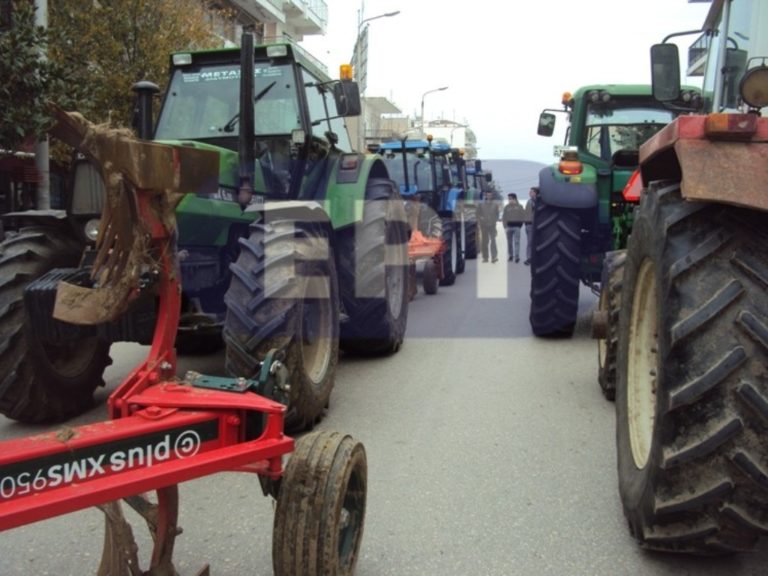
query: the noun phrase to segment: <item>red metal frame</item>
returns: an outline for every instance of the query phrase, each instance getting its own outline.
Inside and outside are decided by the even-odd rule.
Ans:
[[[0,531],[152,490],[161,495],[178,483],[221,471],[253,472],[276,480],[283,473],[282,456],[293,450],[294,441],[283,433],[285,406],[251,392],[235,393],[198,388],[176,379],[176,358],[174,343],[180,310],[180,291],[172,232],[165,229],[151,205],[151,191],[137,190],[140,217],[148,226],[154,247],[161,260],[158,318],[148,358],[130,374],[109,398],[108,409],[111,420],[0,443]],[[252,413],[261,413],[265,420],[259,438],[246,438],[246,421]],[[165,506],[166,498],[160,498],[160,507]]]

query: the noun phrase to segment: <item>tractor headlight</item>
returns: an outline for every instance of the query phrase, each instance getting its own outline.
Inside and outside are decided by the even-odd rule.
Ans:
[[[100,224],[100,219],[91,219],[86,222],[84,230],[85,235],[87,239],[94,242],[98,239],[98,235]]]
[[[768,106],[768,66],[765,62],[761,65],[750,69],[744,74],[740,84],[740,92],[743,100],[750,106],[759,109]]]

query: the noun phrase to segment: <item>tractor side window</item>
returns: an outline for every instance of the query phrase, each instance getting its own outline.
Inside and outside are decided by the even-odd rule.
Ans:
[[[352,150],[346,126],[342,118],[339,118],[334,99],[327,85],[316,86],[321,82],[306,70],[302,69],[302,75],[305,86],[305,90],[313,131],[319,135],[330,130],[335,133],[338,139],[337,148],[347,152]]]
[[[414,179],[418,186],[418,190],[428,190],[432,189],[432,182],[431,169],[428,160],[425,158],[418,158],[414,165]]]
[[[437,157],[435,163],[436,181],[436,185],[435,189],[439,189],[450,186],[450,181],[447,177],[446,173],[447,169],[445,159],[442,157]]]

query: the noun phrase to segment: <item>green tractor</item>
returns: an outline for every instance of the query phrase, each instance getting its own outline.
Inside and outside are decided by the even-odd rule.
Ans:
[[[603,264],[607,254],[624,249],[632,226],[632,213],[638,199],[625,196],[624,190],[638,165],[638,152],[640,145],[679,115],[696,110],[702,104],[699,92],[692,88],[683,90],[674,101],[660,103],[652,97],[650,85],[589,85],[562,96],[563,109],[545,109],[539,117],[538,135],[553,136],[557,112],[566,115],[569,123],[565,145],[559,148],[558,162],[542,169],[539,174],[539,194],[534,209],[531,259],[530,324],[535,335],[569,337],[573,333],[577,318],[580,283],[585,284],[598,293],[607,281],[603,274]]]
[[[408,310],[407,225],[402,202],[381,158],[352,151],[344,119],[361,113],[358,85],[349,79],[331,80],[315,60],[291,43],[255,45],[251,34],[245,33],[241,48],[178,53],[171,56],[170,80],[154,127],[151,102],[158,87],[146,81],[138,84],[137,126],[140,137],[174,145],[180,153],[189,148],[211,151],[218,179],[186,175],[187,186],[175,212],[182,296],[181,322],[176,341],[179,352],[207,351],[223,343],[226,347],[225,371],[233,377],[255,378],[266,354],[275,354],[288,367],[290,385],[274,394],[288,405],[286,423],[291,429],[307,428],[320,418],[330,399],[340,350],[362,354],[388,354],[397,351],[403,342]],[[91,166],[81,162],[75,172],[68,212],[56,219],[30,213],[23,227],[0,244],[0,368],[0,413],[24,422],[62,421],[87,409],[109,361],[109,344],[120,341],[151,342],[155,310],[152,270],[142,271],[142,292],[130,310],[113,320],[83,327],[51,319],[58,281],[95,288],[99,281],[87,275],[105,187]]]

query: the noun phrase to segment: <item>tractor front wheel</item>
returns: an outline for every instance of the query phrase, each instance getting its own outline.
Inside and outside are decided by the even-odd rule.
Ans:
[[[347,352],[361,354],[389,354],[398,351],[404,339],[407,322],[409,295],[409,271],[407,223],[402,200],[390,181],[382,179],[371,179],[368,184],[362,221],[340,233],[340,247],[338,255],[340,287],[344,311],[347,317],[341,327],[341,348]]]
[[[27,423],[60,422],[81,414],[92,406],[94,389],[105,384],[102,377],[105,368],[110,363],[108,343],[95,335],[74,340],[63,339],[57,340],[42,339],[32,327],[29,311],[25,305],[24,292],[27,285],[55,268],[70,268],[78,265],[82,250],[80,244],[58,229],[47,227],[35,227],[22,230],[0,243],[0,412],[11,419]]]
[[[765,297],[768,260],[764,231],[768,220],[763,212],[710,203],[683,201],[678,183],[651,183],[636,212],[625,265],[619,332],[616,398],[617,452],[620,495],[631,533],[644,548],[701,554],[727,554],[753,548],[760,534],[768,533],[768,489],[766,485],[768,392],[765,368],[768,364],[768,308]]]
[[[536,205],[533,223],[533,242],[531,254],[531,305],[529,318],[533,333],[537,336],[570,337],[573,333],[577,319],[580,275],[580,233],[581,227],[579,215],[575,211],[549,206],[540,199]]]
[[[364,446],[349,436],[330,431],[320,431],[301,437],[297,442],[280,483],[274,522],[273,543],[273,568],[276,576],[292,576],[298,574],[309,576],[323,576],[328,575],[349,576],[353,574],[359,554],[364,527],[367,486],[367,462]]]
[[[620,311],[621,291],[626,255],[626,250],[619,250],[606,253],[603,265],[601,288],[598,309],[604,316],[606,324],[605,331],[605,337],[598,340],[598,378],[602,393],[607,400],[613,401],[615,397],[616,365],[616,359],[618,340],[618,320]]]
[[[240,240],[241,251],[235,263],[231,265],[232,281],[225,297],[227,309],[224,332],[226,347],[226,367],[228,374],[249,378],[258,376],[261,362],[272,349],[284,352],[283,363],[288,367],[290,388],[286,425],[291,431],[311,428],[320,418],[329,401],[334,383],[339,350],[338,345],[339,304],[338,287],[332,247],[323,227],[315,224],[304,224],[290,218],[251,224],[249,238]]]

